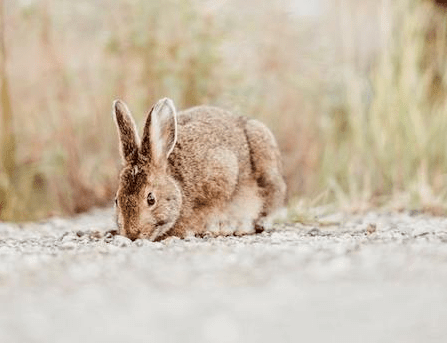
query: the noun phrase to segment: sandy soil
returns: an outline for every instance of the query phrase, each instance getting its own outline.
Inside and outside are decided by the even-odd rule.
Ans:
[[[364,215],[349,215],[337,214],[319,220],[323,225],[281,224],[272,232],[242,237],[171,239],[157,243],[139,240],[132,242],[123,237],[103,234],[114,227],[112,210],[100,210],[72,219],[53,219],[46,222],[21,225],[0,223],[0,342],[334,342],[447,342],[447,219],[409,213],[370,212]]]

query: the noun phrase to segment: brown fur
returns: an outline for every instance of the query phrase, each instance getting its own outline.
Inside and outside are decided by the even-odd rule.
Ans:
[[[114,110],[123,158],[125,165],[120,175],[120,181],[117,197],[117,216],[120,233],[132,239],[141,238],[157,240],[172,236],[184,237],[188,235],[218,234],[240,234],[251,233],[265,225],[265,220],[274,210],[283,205],[286,188],[282,177],[280,155],[275,139],[266,126],[256,120],[234,115],[222,109],[204,106],[196,107],[176,114],[172,101],[168,99],[162,99],[154,107],[148,116],[140,146],[132,118],[126,106],[120,101],[115,101]],[[156,198],[156,204],[149,207],[146,199],[150,191]]]

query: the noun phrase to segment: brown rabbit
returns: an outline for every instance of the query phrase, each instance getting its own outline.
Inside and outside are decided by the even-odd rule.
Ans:
[[[172,100],[166,98],[158,101],[148,114],[141,142],[133,119],[126,105],[120,100],[114,101],[113,110],[118,130],[124,166],[120,174],[119,186],[116,198],[117,220],[120,233],[133,240],[140,238],[159,240],[171,236],[185,237],[189,235],[202,235],[208,233],[219,235],[252,233],[263,230],[269,214],[284,203],[286,187],[281,172],[280,154],[274,136],[264,124],[256,120],[234,115],[222,109],[205,106],[195,107],[177,114]]]

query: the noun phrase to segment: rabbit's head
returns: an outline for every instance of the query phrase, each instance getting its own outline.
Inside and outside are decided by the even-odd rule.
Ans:
[[[159,238],[172,228],[179,216],[182,202],[182,193],[176,182],[168,173],[168,158],[176,143],[177,137],[176,111],[171,99],[162,99],[156,103],[148,115],[145,125],[143,135],[140,141],[132,115],[126,105],[121,100],[116,100],[113,105],[113,112],[119,135],[121,152],[124,166],[120,174],[119,185],[116,198],[117,223],[121,234],[133,240],[139,238],[146,238],[152,240]]]

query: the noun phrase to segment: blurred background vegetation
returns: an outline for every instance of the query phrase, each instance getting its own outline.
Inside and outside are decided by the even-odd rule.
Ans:
[[[0,0],[0,220],[31,220],[58,214],[72,214],[110,203],[116,189],[120,162],[116,132],[111,114],[112,100],[121,98],[128,102],[140,126],[151,105],[160,97],[172,97],[180,109],[199,104],[212,104],[263,120],[273,129],[283,153],[290,200],[299,199],[310,206],[330,203],[359,210],[390,203],[397,208],[420,208],[444,215],[447,202],[447,15],[442,6],[431,0],[168,0]]]

